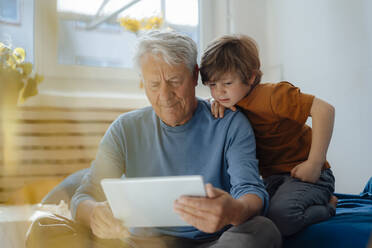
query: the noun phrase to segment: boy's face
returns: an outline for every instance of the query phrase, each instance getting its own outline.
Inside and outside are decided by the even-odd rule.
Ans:
[[[214,81],[206,82],[206,84],[210,89],[212,97],[222,105],[227,108],[229,108],[233,106],[248,94],[251,89],[251,85],[253,80],[251,80],[245,84],[242,82],[238,74],[234,73],[225,73],[219,78]]]

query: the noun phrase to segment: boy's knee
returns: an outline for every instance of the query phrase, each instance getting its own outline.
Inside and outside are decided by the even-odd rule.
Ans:
[[[271,205],[270,205],[267,216],[268,216],[268,218],[272,220],[278,228],[280,232],[283,236],[289,236],[297,232],[299,227],[301,227],[303,222],[303,212],[302,210],[298,208],[299,209],[294,208],[295,205],[291,204],[275,203]],[[293,207],[288,207],[291,206]]]

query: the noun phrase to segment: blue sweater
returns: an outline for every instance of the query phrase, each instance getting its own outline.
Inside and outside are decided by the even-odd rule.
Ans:
[[[102,178],[135,177],[187,175],[202,175],[205,183],[210,183],[215,187],[222,189],[230,193],[235,199],[247,194],[254,194],[261,198],[267,208],[268,196],[258,172],[258,162],[256,158],[254,134],[249,122],[243,114],[239,112],[226,111],[224,119],[216,119],[211,115],[209,102],[198,100],[197,108],[191,119],[184,125],[173,127],[168,126],[160,120],[151,107],[148,107],[121,115],[118,119],[114,121],[107,131],[100,144],[95,161],[92,164],[90,172],[85,178],[72,199],[72,214],[75,215],[76,206],[83,200],[92,199],[99,201],[106,200],[99,183]],[[165,227],[163,228],[136,228],[130,231],[139,235],[151,235],[164,234],[187,238],[200,239],[219,234],[206,234],[193,227]]]

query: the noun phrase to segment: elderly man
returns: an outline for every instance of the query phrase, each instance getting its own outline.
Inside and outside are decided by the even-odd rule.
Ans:
[[[67,247],[147,247],[280,247],[281,237],[275,225],[268,219],[259,215],[267,209],[268,195],[258,174],[254,135],[247,119],[239,112],[227,112],[223,119],[214,119],[210,112],[210,104],[195,97],[195,88],[198,80],[197,51],[195,43],[185,35],[173,32],[154,31],[142,36],[134,59],[139,69],[151,107],[142,109],[121,115],[110,127],[102,140],[95,160],[92,164],[91,168],[73,197],[71,207],[75,222],[57,217],[44,218],[36,221],[29,232],[28,247],[58,247],[58,243]],[[207,198],[182,197],[175,202],[174,209],[191,227],[135,228],[129,230],[113,217],[100,186],[100,179],[105,178],[159,176],[191,175],[203,175],[206,186]]]

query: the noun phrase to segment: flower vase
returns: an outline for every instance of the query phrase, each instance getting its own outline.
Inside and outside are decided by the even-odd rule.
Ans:
[[[11,165],[11,159],[16,157],[15,153],[14,136],[16,127],[16,123],[14,120],[14,113],[16,112],[19,93],[23,82],[18,82],[11,78],[12,75],[7,75],[7,72],[0,74],[0,165],[2,177],[6,175],[11,174],[15,167]]]

